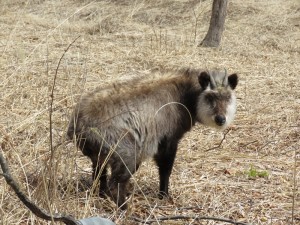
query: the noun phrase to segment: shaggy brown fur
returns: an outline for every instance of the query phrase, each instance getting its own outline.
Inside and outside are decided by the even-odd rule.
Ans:
[[[197,122],[224,129],[232,120],[235,112],[235,97],[232,91],[237,86],[237,78],[236,74],[228,76],[219,72],[202,72],[198,70],[187,69],[176,72],[168,72],[164,74],[156,73],[149,79],[138,79],[97,89],[93,92],[83,96],[75,108],[68,129],[68,135],[71,139],[75,136],[77,144],[84,154],[91,158],[93,165],[93,175],[94,179],[100,178],[100,195],[109,195],[118,205],[125,209],[126,205],[127,184],[130,178],[146,158],[153,157],[158,165],[160,180],[160,195],[168,195],[168,184],[176,153],[178,143],[182,136]],[[111,167],[111,176],[108,183],[107,166]]]

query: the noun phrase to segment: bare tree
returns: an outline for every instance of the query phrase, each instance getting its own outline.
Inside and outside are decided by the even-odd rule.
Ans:
[[[227,6],[228,0],[214,0],[213,2],[212,11],[209,29],[204,39],[200,44],[201,46],[208,47],[218,47],[220,44],[222,35],[224,28],[225,21],[227,9]]]

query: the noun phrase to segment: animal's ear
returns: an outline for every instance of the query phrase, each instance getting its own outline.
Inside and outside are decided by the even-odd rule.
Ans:
[[[204,90],[207,88],[210,82],[210,76],[207,72],[203,71],[205,72],[201,72],[198,78],[201,88]]]
[[[238,83],[238,78],[237,74],[230,74],[232,75],[228,76],[228,84],[231,88],[232,89],[234,90],[236,87]]]

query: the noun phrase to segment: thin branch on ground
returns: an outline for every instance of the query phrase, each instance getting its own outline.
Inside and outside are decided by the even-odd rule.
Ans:
[[[183,215],[179,215],[177,216],[173,216],[159,217],[155,218],[157,219],[145,220],[135,217],[131,217],[129,218],[137,222],[145,224],[150,224],[156,222],[174,220],[193,220],[197,221],[202,220],[212,220],[216,221],[225,222],[236,225],[249,225],[249,224],[241,222],[237,222],[232,220],[220,218],[204,216],[192,215],[188,216],[190,215],[185,216]]]
[[[258,141],[259,140],[255,140],[250,142],[249,142],[245,144],[240,145],[240,146],[238,147],[243,148],[254,143],[257,143]]]
[[[222,144],[225,139],[226,139],[226,135],[232,130],[230,129],[228,129],[224,132],[222,140],[220,142],[217,146],[210,148],[204,151],[205,152],[206,152],[219,148]]]
[[[21,191],[19,186],[12,176],[10,170],[4,157],[1,149],[0,154],[0,163],[3,173],[1,174],[5,179],[7,183],[14,191],[18,197],[27,208],[38,217],[49,221],[53,220],[62,222],[68,225],[78,225],[78,224],[75,219],[74,220],[71,216],[67,216],[55,213],[56,214],[51,215],[48,213],[43,209],[39,207],[35,204]]]

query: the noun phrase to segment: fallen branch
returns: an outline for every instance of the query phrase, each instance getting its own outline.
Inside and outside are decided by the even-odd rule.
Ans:
[[[216,146],[208,149],[203,152],[206,152],[219,148],[222,144],[225,139],[226,139],[226,135],[232,130],[228,129],[227,129],[225,133],[224,131],[223,137],[220,143]]]
[[[155,219],[145,220],[135,217],[131,217],[129,218],[137,222],[145,224],[151,224],[151,223],[164,221],[171,220],[190,220],[192,219],[196,221],[203,220],[212,220],[221,222],[225,222],[236,225],[250,225],[242,222],[237,222],[232,220],[220,218],[204,216],[192,215],[186,215],[188,216],[181,215],[177,215],[179,216],[174,216],[158,217]]]
[[[21,191],[19,186],[15,180],[13,179],[6,161],[3,155],[1,149],[0,154],[0,163],[3,173],[1,174],[0,175],[4,176],[5,179],[7,183],[14,191],[18,197],[27,208],[38,217],[49,221],[53,220],[54,221],[58,221],[63,222],[68,225],[78,225],[78,224],[75,219],[70,216],[58,214],[56,213],[52,215],[51,215],[41,208],[36,205]]]

